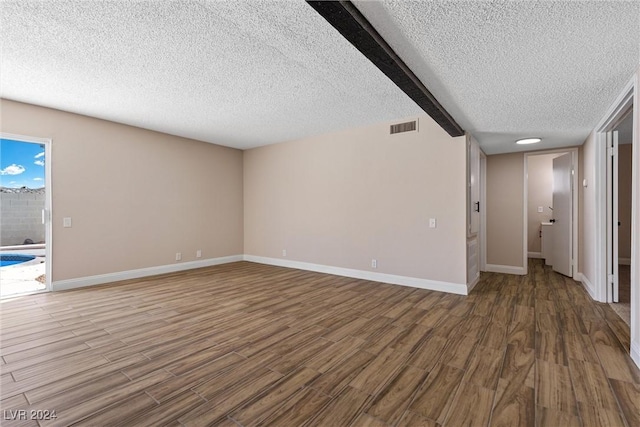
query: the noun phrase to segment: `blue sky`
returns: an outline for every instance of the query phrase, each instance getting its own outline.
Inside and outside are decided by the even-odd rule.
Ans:
[[[45,170],[44,165],[45,157],[43,145],[38,144],[21,142],[8,139],[0,139],[0,186],[13,188],[25,186],[29,188],[39,188],[44,187]]]

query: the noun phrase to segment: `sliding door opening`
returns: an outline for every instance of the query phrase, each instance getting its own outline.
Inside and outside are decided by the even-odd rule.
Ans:
[[[0,238],[0,297],[7,298],[37,292],[47,291],[51,290],[51,236],[50,217],[51,203],[50,180],[50,140],[2,133],[0,137],[0,204],[1,231]]]

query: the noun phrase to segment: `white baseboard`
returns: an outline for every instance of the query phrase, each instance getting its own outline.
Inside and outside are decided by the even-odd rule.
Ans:
[[[619,256],[618,261],[618,263],[621,265],[631,265],[631,259],[629,258],[620,258]]]
[[[480,278],[480,274],[478,273],[475,279],[471,281],[472,282],[468,284],[467,289],[468,289],[467,293],[468,295],[479,282]]]
[[[468,289],[466,284],[461,284],[395,275],[359,270],[288,260],[250,255],[244,255],[244,260],[257,263],[304,270],[355,278],[418,288],[464,295],[468,295]]]
[[[528,258],[542,259],[542,255],[541,252],[528,252]]]
[[[337,267],[273,258],[245,255],[237,255],[224,257],[166,265],[78,278],[56,281],[52,282],[52,291],[67,290],[157,275],[241,261],[245,261],[336,275],[418,288],[465,295],[477,284],[478,278],[470,285],[439,281],[403,276]]]
[[[503,265],[499,265],[487,264],[486,267],[486,271],[489,272],[501,273],[519,275],[526,275],[525,267],[507,266]]]
[[[631,342],[630,354],[632,359],[636,365],[640,368],[640,343],[636,342]]]
[[[146,268],[92,276],[56,281],[52,282],[52,291],[66,290],[109,283],[119,281],[175,272],[241,261],[243,260],[243,255],[230,256],[200,260]]]
[[[591,298],[595,301],[597,301],[596,295],[595,292],[595,288],[593,285],[586,276],[582,273],[577,273],[576,276],[575,280],[580,281],[583,285],[583,286],[587,291]]]

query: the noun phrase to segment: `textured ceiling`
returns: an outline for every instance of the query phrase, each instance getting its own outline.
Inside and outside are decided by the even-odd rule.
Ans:
[[[20,1],[1,1],[0,35],[2,45],[0,83],[0,95],[5,98],[36,104],[238,148],[248,148],[346,128],[420,114],[419,108],[305,2],[243,1]]]
[[[16,1],[0,0],[0,97],[27,102],[243,149],[336,130],[421,114],[421,110],[304,1],[142,1],[134,0]],[[474,134],[487,154],[532,149],[513,145],[515,138],[536,135],[545,139],[536,149],[581,144],[640,63],[640,1],[431,1],[358,2],[354,3],[463,128]]]
[[[531,150],[533,146],[516,146],[513,141],[519,137],[538,136],[544,140],[534,148],[540,149],[581,144],[640,65],[640,1],[414,1],[354,2],[357,7],[462,127],[476,136],[486,154]]]

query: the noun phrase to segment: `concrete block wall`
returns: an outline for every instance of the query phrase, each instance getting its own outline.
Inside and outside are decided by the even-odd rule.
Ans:
[[[42,223],[42,211],[45,205],[45,196],[44,192],[37,192],[15,192],[11,193],[5,192],[0,192],[0,246],[20,245],[24,243],[25,239],[31,239],[34,243],[45,242],[45,227]]]

